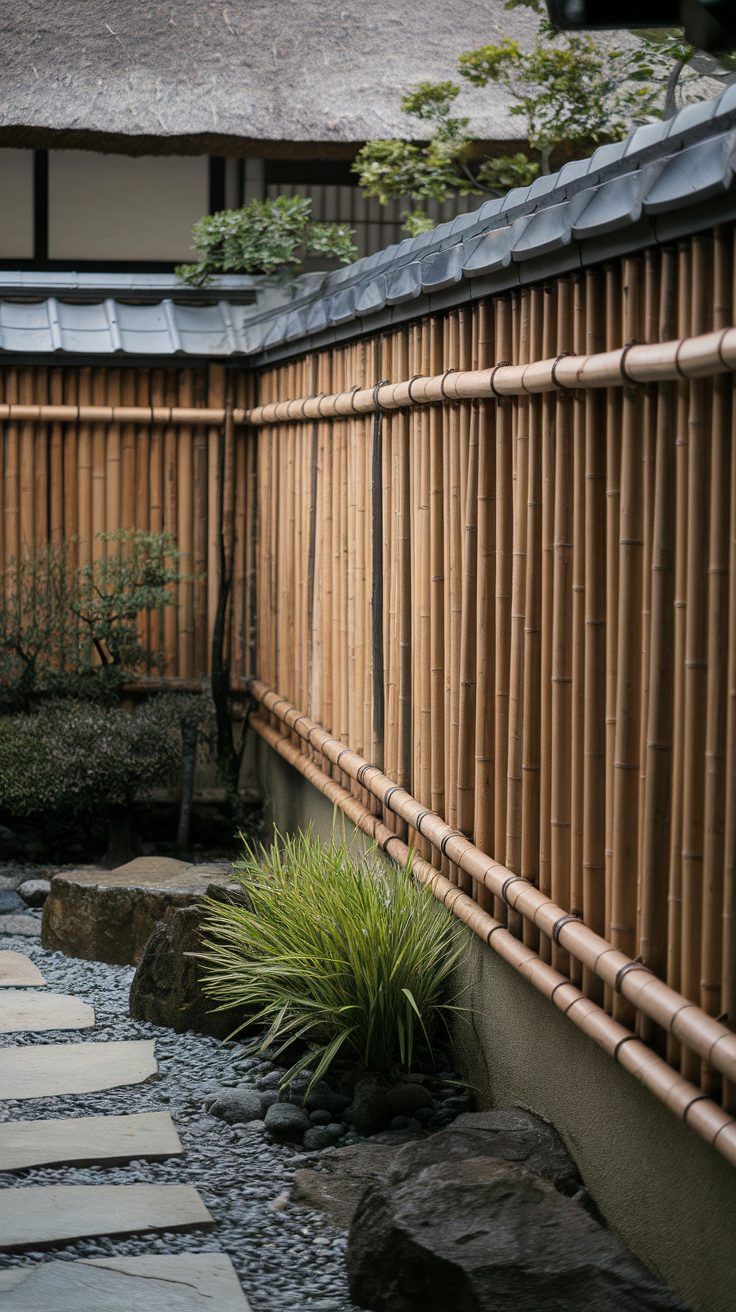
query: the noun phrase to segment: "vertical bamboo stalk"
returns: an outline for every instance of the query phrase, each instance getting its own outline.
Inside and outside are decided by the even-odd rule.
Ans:
[[[673,653],[676,612],[674,607],[676,426],[677,396],[673,385],[663,385],[658,389],[655,432],[655,472],[651,561],[649,670],[649,701],[647,715],[646,751],[640,907],[639,952],[643,962],[662,978],[667,971],[667,919],[663,913],[667,903],[667,854],[670,848],[670,810],[672,775],[674,662]],[[664,252],[660,291],[660,334],[672,328],[675,287],[675,265],[671,252]]]
[[[444,519],[445,513],[443,471],[443,440],[442,417],[438,407],[432,407],[429,417],[430,550],[430,648],[432,733],[431,744],[431,806],[441,817],[445,815],[446,800],[444,776],[445,737],[444,718],[444,640],[445,618],[444,583]],[[429,372],[433,374],[441,369],[441,335],[438,320],[432,317],[429,327]]]
[[[683,748],[684,787],[682,822],[682,930],[681,991],[696,1002],[700,996],[701,967],[700,952],[703,923],[704,785],[705,715],[708,687],[707,621],[709,448],[711,440],[708,383],[698,380],[690,383],[688,419],[688,480],[685,663],[685,718]],[[692,246],[692,268],[690,332],[699,332],[707,321],[710,299],[709,271],[711,254],[704,239],[696,238]],[[700,1075],[700,1059],[683,1047],[682,1071],[686,1078],[696,1081]]]
[[[503,864],[506,860],[507,802],[507,768],[509,741],[509,712],[513,567],[513,412],[509,401],[495,402],[496,501],[495,642],[495,687],[494,796],[493,802],[494,822],[493,856]],[[497,364],[511,357],[513,302],[505,296],[497,301],[495,307],[495,335]],[[500,899],[495,899],[493,915],[506,924],[506,908]]]
[[[495,849],[495,820],[493,808],[493,767],[495,755],[495,720],[494,716],[496,656],[495,608],[496,576],[496,538],[495,534],[496,492],[495,447],[493,425],[496,411],[490,402],[481,402],[478,415],[478,488],[476,654],[475,763],[474,792],[474,842],[480,849],[493,854]],[[491,309],[486,301],[478,305],[478,367],[483,368],[494,364]],[[487,889],[481,885],[475,894],[482,909],[491,910],[492,901]]]
[[[584,909],[584,833],[585,725],[586,707],[584,695],[585,661],[585,546],[586,498],[585,397],[575,393],[571,398],[573,457],[573,516],[572,533],[573,543],[571,577],[572,600],[571,719],[571,777],[570,912],[582,916]],[[572,348],[575,353],[583,353],[586,348],[586,299],[584,278],[575,278],[572,285],[573,307]],[[572,981],[580,987],[582,983],[582,966],[571,957],[570,972]]]
[[[534,885],[539,883],[541,657],[542,517],[542,403],[539,397],[528,402],[528,452],[526,530],[525,617],[523,669],[522,798],[522,821],[520,859],[520,873]],[[545,291],[535,287],[530,294],[530,356],[532,360],[541,358]],[[529,922],[523,922],[523,940],[536,951],[539,934]]]
[[[623,399],[619,526],[619,600],[617,634],[616,726],[613,771],[612,887],[611,894],[611,942],[627,955],[634,956],[636,949],[636,872],[638,855],[639,747],[639,728],[641,708],[641,688],[640,681],[642,632],[643,478],[637,395],[626,387]],[[636,301],[639,283],[639,269],[635,261],[625,260],[623,269],[624,335],[630,340],[629,326],[636,318]],[[614,1000],[613,1015],[625,1023],[631,1024],[631,1008],[619,994]]]
[[[732,380],[721,377],[714,380],[710,471],[707,622],[707,676],[705,766],[703,897],[700,984],[700,1005],[708,1014],[717,1015],[723,1010],[722,975],[725,809],[728,682],[729,498],[730,470],[732,458],[731,439]],[[730,321],[731,254],[725,233],[720,229],[714,236],[713,282],[714,296],[714,327],[725,327]],[[715,1095],[722,1081],[704,1066],[702,1086]]]
[[[585,398],[585,625],[584,724],[583,918],[590,927],[602,935],[605,925],[605,799],[606,685],[606,496],[605,396],[589,392]],[[601,281],[598,271],[589,271],[586,276],[586,351],[593,352],[601,349],[603,334],[601,307]],[[599,1004],[603,1002],[603,986],[591,970],[583,969],[583,986],[585,993]]]
[[[573,505],[573,444],[572,419],[568,398],[560,397],[557,401],[554,485],[553,590],[551,683],[551,763],[550,818],[551,895],[561,906],[570,909],[570,885],[572,778],[571,763],[572,621]],[[558,290],[558,343],[564,342],[570,318],[572,297],[570,283],[563,283]],[[568,955],[553,943],[551,960],[555,968],[568,973]]]
[[[515,409],[515,466],[511,640],[509,695],[506,837],[506,864],[511,871],[519,874],[521,865],[522,804],[523,797],[522,770],[523,753],[525,609],[527,554],[527,523],[529,430],[528,401],[521,399]],[[518,341],[518,361],[525,364],[530,358],[530,293],[523,288],[520,299]],[[509,926],[515,933],[519,932],[520,922],[517,916],[509,915]]]
[[[554,394],[550,393],[542,397],[541,435],[542,455],[542,489],[541,630],[540,674],[540,770],[539,875],[540,889],[549,896],[552,887],[551,864],[551,783],[552,761],[552,665],[554,597],[554,491],[555,482],[556,410],[557,402]],[[543,304],[542,355],[549,359],[558,353],[557,328],[557,298],[552,289],[547,289]],[[551,957],[551,942],[543,936],[540,942],[540,956],[548,963]]]
[[[606,421],[606,725],[606,761],[605,834],[606,838],[605,935],[610,936],[612,909],[613,869],[614,795],[614,767],[615,757],[619,587],[619,537],[622,424],[622,396],[619,388],[608,390]],[[605,273],[606,349],[613,349],[622,343],[620,272],[615,266],[608,266]],[[609,1011],[614,1003],[609,990],[605,990],[605,1001]]]

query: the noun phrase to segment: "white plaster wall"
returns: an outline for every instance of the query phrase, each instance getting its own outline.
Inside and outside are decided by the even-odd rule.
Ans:
[[[188,261],[194,259],[190,244],[192,223],[208,211],[208,160],[204,157],[131,157],[84,151],[53,151],[49,153],[49,255],[52,260],[122,260]]]
[[[0,149],[0,258],[15,259],[33,258],[33,152],[29,150],[11,149]]]

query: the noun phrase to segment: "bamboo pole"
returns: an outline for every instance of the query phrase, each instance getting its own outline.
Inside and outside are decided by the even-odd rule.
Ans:
[[[500,399],[496,406],[496,501],[495,679],[494,799],[494,843],[492,849],[501,861],[506,861],[507,792],[507,755],[508,751],[513,555],[513,416],[509,402]],[[495,336],[497,367],[511,354],[512,301],[504,296],[495,303]],[[505,906],[497,899],[494,903],[494,914],[505,923],[507,914]]]
[[[522,812],[520,856],[520,873],[535,886],[539,883],[541,661],[542,511],[542,399],[534,397],[528,403],[528,435],[525,586],[524,617],[522,766]],[[533,358],[542,347],[543,305],[545,294],[543,289],[533,288],[530,294],[530,353]],[[538,935],[528,922],[523,925],[524,941],[538,951]]]
[[[684,785],[682,823],[682,929],[681,990],[687,997],[700,999],[701,962],[700,952],[703,923],[703,867],[705,794],[703,772],[706,718],[703,714],[708,686],[706,603],[707,596],[709,451],[711,433],[709,397],[703,382],[691,382],[688,415],[688,486],[685,663],[684,683],[685,701],[683,756]],[[711,290],[708,282],[709,252],[703,239],[694,239],[692,250],[691,316],[697,321],[707,316]],[[700,1063],[688,1052],[683,1052],[682,1072],[687,1078],[696,1079],[700,1077]]]
[[[554,598],[554,533],[556,418],[556,398],[552,393],[542,397],[542,523],[541,606],[540,699],[540,806],[539,887],[548,895],[551,891],[551,780],[552,758],[552,699],[551,694]],[[545,354],[554,351],[557,341],[557,295],[551,290],[543,300],[542,349]],[[542,938],[540,949],[541,958],[547,962],[551,960],[551,944]]]
[[[495,534],[496,488],[495,448],[493,430],[494,414],[490,403],[480,402],[478,413],[478,470],[476,651],[476,693],[474,739],[474,842],[483,850],[494,850],[495,820],[493,805],[493,766],[495,754],[495,727],[494,711],[496,656],[495,605],[496,577],[496,538]],[[478,308],[478,350],[481,363],[494,358],[491,309],[487,302],[481,302]],[[485,886],[475,889],[479,905],[488,912],[492,901]]]
[[[616,633],[615,725],[612,787],[613,793],[610,941],[627,955],[632,957],[636,951],[636,872],[638,865],[639,740],[641,707],[641,688],[640,681],[642,632],[643,482],[638,399],[631,389],[624,389],[623,402],[620,480],[618,578],[618,611]],[[624,334],[632,334],[638,317],[638,294],[640,271],[638,262],[626,259],[623,266]],[[623,999],[615,998],[613,1017],[631,1025],[632,1016]]]
[[[446,799],[444,767],[445,737],[444,712],[444,641],[445,619],[444,582],[444,557],[443,553],[445,506],[443,475],[443,445],[442,416],[437,408],[430,410],[428,427],[429,455],[430,601],[430,694],[432,729],[430,748],[431,808],[439,814],[445,814]],[[434,373],[441,364],[441,344],[440,327],[437,318],[431,317],[429,323],[428,357],[430,370]]]
[[[606,485],[605,398],[596,393],[585,396],[585,553],[584,751],[583,884],[583,920],[599,934],[605,931],[605,874],[606,656]],[[586,325],[589,344],[598,345],[603,333],[601,309],[601,275],[596,269],[586,274]],[[603,1003],[603,988],[594,973],[584,967],[583,987],[586,994],[598,1003]]]
[[[516,873],[520,872],[521,858],[523,781],[522,776],[524,701],[524,670],[527,526],[529,429],[528,424],[528,402],[515,411],[516,428],[514,440],[515,466],[511,627],[507,783],[506,841],[505,864]],[[518,352],[522,363],[530,358],[530,292],[523,288],[518,316],[519,332]],[[519,932],[518,918],[508,923],[513,932]]]
[[[585,724],[586,708],[584,692],[585,654],[585,599],[586,451],[585,447],[586,399],[584,394],[576,393],[569,399],[572,419],[573,498],[571,582],[571,766],[570,913],[582,916],[584,909],[584,862],[583,857],[584,827]],[[587,306],[584,279],[581,275],[573,280],[572,347],[577,354],[585,349],[585,314]],[[582,985],[582,968],[571,958],[570,977],[575,984]]]

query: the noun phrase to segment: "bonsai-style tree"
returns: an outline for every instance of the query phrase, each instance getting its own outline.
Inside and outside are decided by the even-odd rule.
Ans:
[[[171,605],[176,600],[171,585],[181,578],[174,539],[168,534],[129,529],[97,535],[102,551],[92,562],[80,566],[72,561],[76,543],[48,546],[36,552],[27,552],[7,566],[0,604],[0,705],[8,709],[26,709],[40,693],[84,693],[89,696],[113,691],[138,668],[150,670],[160,664],[161,656],[141,642],[138,623],[142,612]]]
[[[176,272],[183,281],[192,286],[206,285],[217,274],[288,274],[297,272],[307,255],[319,255],[349,264],[358,254],[352,240],[353,232],[346,224],[315,222],[311,215],[311,198],[280,196],[274,199],[255,200],[239,209],[222,211],[202,218],[195,224],[192,233],[193,246],[198,255],[198,263],[178,266]]]
[[[416,233],[434,226],[420,204],[429,199],[440,201],[454,195],[502,194],[514,186],[529,185],[537,175],[589,151],[602,142],[620,139],[635,125],[674,113],[677,95],[688,99],[705,73],[724,75],[734,62],[724,55],[718,62],[695,51],[675,32],[651,32],[622,46],[587,35],[560,36],[542,16],[536,43],[527,51],[511,38],[460,55],[457,69],[463,83],[482,90],[493,82],[511,94],[511,114],[520,118],[528,148],[512,154],[485,154],[469,133],[469,119],[454,110],[462,86],[457,82],[422,83],[404,96],[401,103],[407,115],[431,126],[431,138],[423,143],[397,139],[369,142],[359,151],[353,166],[365,194],[386,203],[393,198],[409,198],[419,205],[404,215],[407,232]],[[544,14],[543,0],[508,0],[507,9],[524,5]]]

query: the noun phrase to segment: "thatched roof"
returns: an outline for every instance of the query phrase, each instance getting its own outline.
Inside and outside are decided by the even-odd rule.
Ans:
[[[288,153],[282,143],[349,143],[406,133],[407,121],[398,107],[401,93],[417,82],[453,77],[459,52],[508,36],[531,44],[539,20],[525,7],[509,12],[501,0],[339,0],[112,0],[5,0],[0,9],[0,144],[43,147],[65,145],[139,153],[152,150],[240,154],[263,144],[273,153]],[[510,115],[508,96],[495,87],[463,98],[476,136],[495,141],[519,139],[519,120]]]

